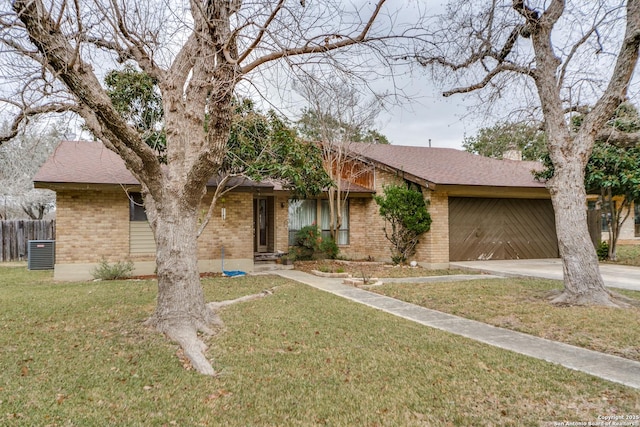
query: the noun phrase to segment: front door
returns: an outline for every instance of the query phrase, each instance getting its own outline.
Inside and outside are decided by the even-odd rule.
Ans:
[[[268,248],[268,231],[269,227],[268,222],[269,217],[267,208],[268,208],[267,198],[256,198],[254,201],[254,227],[255,233],[254,252],[267,252]]]

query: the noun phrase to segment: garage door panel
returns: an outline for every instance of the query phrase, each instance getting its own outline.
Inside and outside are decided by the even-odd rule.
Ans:
[[[516,199],[449,198],[450,260],[507,259],[523,259],[557,257],[558,252],[552,206],[550,200]]]

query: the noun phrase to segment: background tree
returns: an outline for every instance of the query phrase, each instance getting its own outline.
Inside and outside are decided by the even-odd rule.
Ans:
[[[0,209],[0,219],[19,218],[41,219],[49,212],[55,210],[55,193],[49,190],[33,189],[33,178],[39,169],[53,151],[65,133],[65,127],[62,122],[39,122],[35,119],[28,126],[24,126],[13,140],[0,146],[0,195],[2,199]],[[4,123],[0,133],[9,131],[8,124]]]
[[[465,137],[463,141],[463,147],[466,151],[488,157],[501,159],[507,150],[514,148],[522,152],[522,160],[537,161],[541,160],[546,152],[546,137],[544,131],[540,125],[517,122],[502,122],[489,127],[481,128],[476,136]]]
[[[180,345],[196,370],[209,375],[216,373],[204,353],[206,346],[197,333],[213,334],[211,326],[220,323],[215,311],[205,303],[197,266],[197,234],[200,206],[209,178],[217,174],[225,161],[234,110],[234,92],[241,81],[257,87],[258,72],[282,62],[292,70],[300,70],[312,55],[316,64],[355,74],[366,65],[360,61],[366,49],[376,44],[375,54],[387,51],[409,34],[410,29],[397,25],[392,28],[376,25],[386,2],[382,0],[356,8],[342,2],[236,1],[158,1],[140,2],[127,0],[74,2],[63,0],[16,0],[3,6],[0,16],[0,41],[3,47],[3,109],[15,114],[8,133],[0,138],[2,142],[14,136],[23,120],[36,114],[70,111],[79,115],[93,135],[122,158],[127,168],[140,183],[149,222],[155,238],[158,285],[157,307],[149,323]],[[122,67],[126,64],[143,71],[157,83],[162,101],[166,142],[165,162],[148,143],[144,130],[123,116],[100,83],[102,70]]]
[[[306,78],[298,80],[295,86],[297,91],[309,105],[302,112],[302,116],[298,123],[298,128],[304,140],[320,145],[325,169],[332,181],[332,185],[328,187],[329,223],[330,234],[334,242],[338,242],[337,234],[343,223],[343,214],[349,194],[349,182],[355,183],[359,177],[370,170],[357,161],[350,149],[351,145],[363,142],[380,143],[388,143],[388,139],[374,128],[375,120],[383,108],[381,96],[375,96],[368,100],[364,99],[358,89],[347,80],[337,78],[322,80],[317,75],[309,74]]]
[[[608,226],[608,258],[613,261],[617,260],[617,244],[622,226],[629,217],[633,203],[640,203],[640,147],[621,148],[607,143],[596,143],[586,168],[585,183],[587,190],[599,194],[603,213]]]
[[[126,64],[122,70],[112,70],[108,72],[104,80],[107,93],[114,107],[126,121],[130,125],[136,129],[144,142],[157,152],[158,158],[162,163],[166,163],[166,134],[164,128],[164,114],[161,95],[157,79],[145,72],[137,70],[130,64]]]
[[[584,171],[596,138],[621,102],[625,100],[637,61],[640,42],[640,2],[634,1],[611,4],[605,1],[590,2],[588,6],[557,0],[542,3],[524,0],[485,2],[467,0],[452,2],[447,16],[438,18],[433,24],[434,36],[418,55],[419,62],[436,70],[444,70],[443,80],[449,80],[455,87],[443,94],[447,96],[475,91],[492,94],[494,100],[508,91],[510,102],[515,103],[520,95],[534,94],[529,100],[538,104],[548,140],[547,148],[556,173],[547,182],[554,208],[560,253],[564,271],[564,291],[553,300],[557,303],[615,305],[600,276],[597,254],[590,241],[585,210],[586,198]],[[584,105],[594,105],[586,114],[578,131],[573,134],[569,118],[572,112],[581,111]]]
[[[251,99],[236,100],[236,107],[225,160],[218,173],[218,183],[207,213],[199,228],[198,236],[203,232],[215,209],[217,201],[227,193],[237,187],[243,180],[237,180],[235,185],[232,178],[247,178],[258,182],[267,180],[276,181],[291,192],[292,197],[302,199],[317,195],[332,183],[323,166],[320,148],[314,144],[300,141],[295,130],[288,121],[272,110],[266,113],[258,111]]]
[[[640,198],[640,145],[630,144],[631,138],[640,128],[640,117],[637,110],[630,102],[626,101],[617,108],[613,116],[607,123],[596,142],[585,169],[585,189],[592,194],[598,194],[602,213],[608,226],[608,258],[615,261],[620,229],[631,213],[632,204]],[[554,176],[555,170],[548,153],[541,158],[547,169],[535,176],[544,179],[549,179]],[[584,118],[582,114],[571,116],[571,124],[575,133],[583,123]],[[610,139],[603,139],[601,135],[608,135]],[[615,130],[610,133],[609,129]]]
[[[374,199],[379,206],[379,212],[385,221],[384,233],[386,238],[391,242],[391,257],[394,264],[405,263],[415,252],[420,236],[429,230],[432,221],[421,191],[403,185],[389,185],[384,187],[383,195],[374,195]]]

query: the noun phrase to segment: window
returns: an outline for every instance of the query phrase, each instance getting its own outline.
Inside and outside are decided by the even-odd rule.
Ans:
[[[345,200],[342,206],[342,223],[340,228],[337,233],[336,242],[339,245],[349,245],[349,200]],[[330,238],[330,209],[328,200],[321,200],[321,230],[323,239]]]
[[[143,199],[141,193],[133,192],[128,194],[130,203],[130,221],[147,221],[147,216],[144,207]]]
[[[298,231],[304,227],[316,223],[317,207],[316,200],[289,200],[289,210],[288,214],[289,220],[289,245],[295,245],[295,236]]]
[[[295,245],[295,236],[298,231],[304,227],[309,225],[318,224],[323,238],[328,238],[330,235],[330,213],[328,200],[321,200],[320,209],[318,213],[317,201],[309,199],[307,200],[289,200],[289,245]],[[345,245],[349,244],[349,204],[347,200],[342,209],[342,224],[337,234],[336,243],[339,245]],[[317,220],[319,214],[321,220]]]

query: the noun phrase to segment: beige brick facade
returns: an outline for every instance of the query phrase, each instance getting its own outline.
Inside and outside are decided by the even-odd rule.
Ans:
[[[129,204],[126,196],[121,188],[110,190],[81,190],[57,191],[56,263],[95,263],[104,258],[110,262],[123,260],[129,257]]]
[[[129,200],[122,187],[79,190],[57,189],[57,212],[56,279],[90,279],[91,271],[102,258],[110,262],[133,260],[136,266],[135,274],[153,274],[155,267],[153,245],[131,245],[131,229],[135,230],[137,236],[152,231],[138,224],[132,228],[129,219]],[[254,248],[254,194],[250,191],[233,191],[218,202],[209,223],[199,239],[198,254],[201,271],[220,271],[222,267],[222,248],[224,248],[224,269],[252,271]],[[340,247],[341,255],[350,259],[369,259],[390,261],[390,244],[384,234],[384,222],[378,212],[378,206],[369,194],[350,198],[349,227],[350,243]],[[426,233],[418,246],[415,259],[424,266],[441,268],[448,266],[448,200],[446,194],[424,190],[433,221],[430,232]],[[276,191],[273,197],[273,251],[288,252],[288,193]],[[382,194],[384,186],[404,182],[395,174],[377,170],[375,177],[375,187],[378,194]],[[212,195],[208,194],[204,199],[201,215],[204,220]]]
[[[378,206],[372,197],[350,199],[350,245],[341,248],[341,255],[354,259],[371,259],[385,261],[390,261],[391,256],[390,243],[386,238],[384,232],[384,222],[378,211]],[[415,260],[425,267],[440,268],[448,268],[449,256],[448,223],[448,196],[444,193],[434,193],[427,189],[423,188],[423,192],[428,203],[428,209],[432,218],[431,230],[423,236],[417,248]],[[386,185],[399,184],[403,182],[400,176],[385,171],[377,170],[375,176],[375,189],[378,194],[382,194]]]
[[[131,250],[130,240],[129,199],[121,187],[103,189],[73,190],[57,189],[57,220],[56,263],[54,275],[58,280],[82,280],[91,278],[91,272],[100,260],[104,259],[111,263],[130,260],[135,262],[134,274],[152,274],[155,269],[155,253],[150,245],[147,253]],[[201,271],[221,271],[222,266],[221,254],[223,246],[225,251],[225,269],[251,271],[253,267],[253,196],[251,192],[235,192],[227,194],[217,206],[209,223],[199,239],[198,257]],[[206,214],[212,196],[208,194],[203,202],[202,217]],[[223,207],[226,211],[225,219],[220,215]]]
[[[274,223],[275,227],[275,251],[288,252],[288,202],[289,198],[287,194],[280,194],[275,197],[275,219]]]
[[[225,258],[229,260],[236,258],[242,259],[253,258],[253,197],[251,192],[235,192],[226,194],[217,204],[209,223],[198,240],[198,253],[199,259],[211,260],[220,258],[223,246]],[[211,194],[203,199],[202,218],[205,215],[212,198]],[[225,219],[222,218],[222,209],[225,209]]]
[[[449,258],[449,209],[448,194],[440,192],[440,193],[422,189],[426,194],[425,198],[428,204],[428,210],[431,216],[432,222],[430,231],[425,234],[417,248],[416,260],[425,266],[435,268],[448,268]]]

